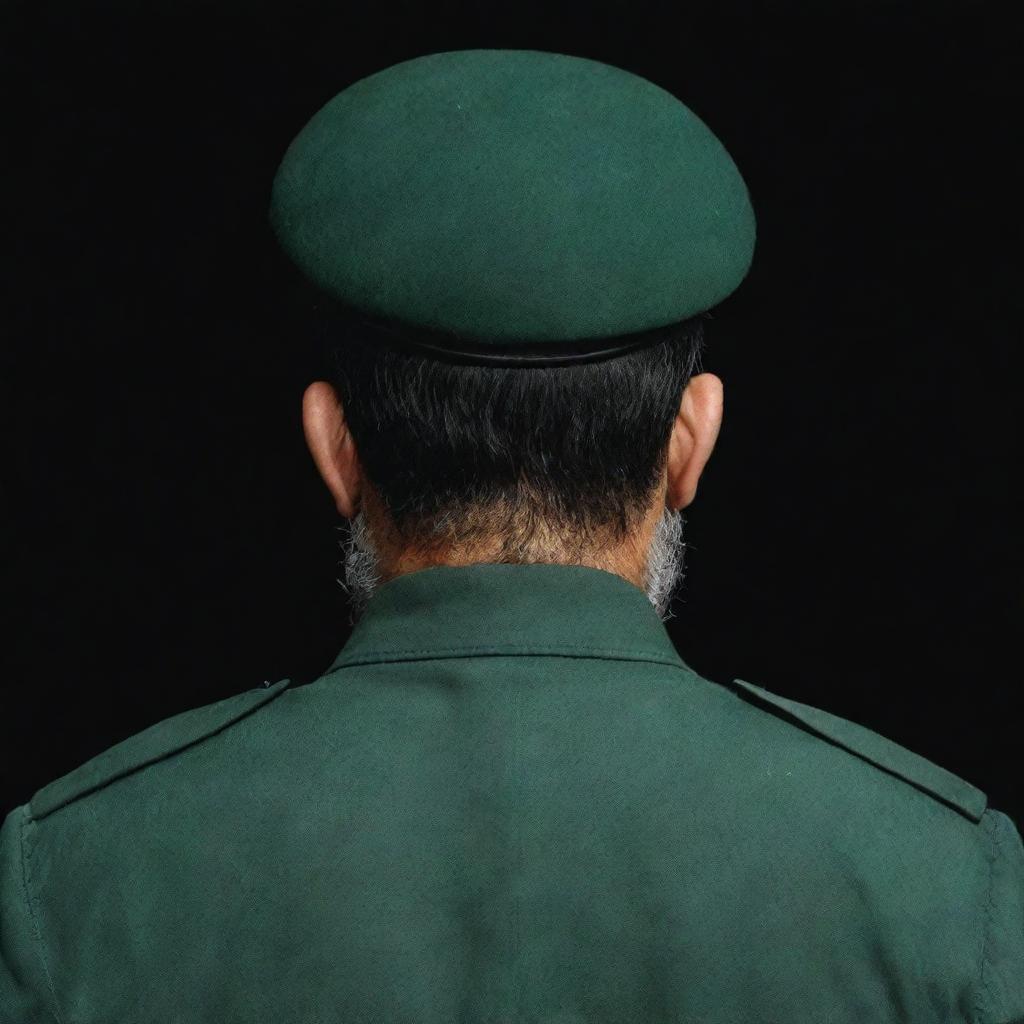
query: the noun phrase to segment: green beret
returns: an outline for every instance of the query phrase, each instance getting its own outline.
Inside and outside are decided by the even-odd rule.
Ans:
[[[285,255],[317,292],[382,329],[376,336],[386,345],[390,324],[422,351],[462,362],[529,365],[603,359],[649,342],[652,332],[708,310],[735,290],[751,265],[756,221],[746,185],[724,146],[701,120],[671,93],[633,73],[594,60],[535,50],[471,49],[425,55],[390,66],[346,87],[316,112],[287,148],[272,185],[268,220]]]

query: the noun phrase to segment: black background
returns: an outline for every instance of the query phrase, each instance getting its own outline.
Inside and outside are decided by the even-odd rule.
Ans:
[[[1021,604],[1018,488],[1020,347],[1020,37],[1011,6],[991,3],[737,3],[588,6],[365,4],[35,3],[3,7],[5,253],[3,367],[6,636],[3,676],[1,812],[106,748],[163,718],[284,677],[305,683],[326,669],[351,628],[339,576],[338,516],[302,440],[301,395],[319,369],[282,323],[278,258],[264,220],[273,171],[292,137],[325,101],[355,80],[400,60],[439,50],[499,47],[551,50],[615,63],[676,93],[722,138],[748,182],[759,223],[753,271],[710,322],[705,367],[725,381],[724,428],[687,518],[688,578],[668,627],[684,659],[712,680],[741,678],[864,724],[971,781],[1019,822],[1024,816],[1017,650]]]

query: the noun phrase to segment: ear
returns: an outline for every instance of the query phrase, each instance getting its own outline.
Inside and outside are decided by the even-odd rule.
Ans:
[[[340,400],[333,386],[326,381],[315,381],[308,386],[303,396],[302,417],[305,438],[318,470],[333,498],[340,515],[351,520],[358,512],[362,485],[361,470],[354,441],[348,428]]]
[[[669,449],[666,503],[673,510],[687,507],[695,498],[700,477],[715,445],[722,421],[724,388],[721,380],[712,373],[702,373],[691,378],[683,393],[679,411],[674,422]]]

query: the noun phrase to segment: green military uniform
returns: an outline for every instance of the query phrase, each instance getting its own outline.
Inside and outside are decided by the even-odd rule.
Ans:
[[[0,832],[0,1024],[256,1024],[647,1024],[1009,1024],[1024,1021],[1024,850],[1018,830],[976,787],[868,729],[737,679],[729,687],[702,678],[680,658],[647,595],[617,575],[587,566],[482,564],[424,569],[383,583],[326,675],[307,686],[266,685],[162,721],[46,786],[8,815]],[[269,220],[285,252],[324,299],[362,318],[359,343],[406,346],[439,359],[517,367],[606,359],[652,341],[659,329],[709,308],[736,288],[751,263],[755,228],[748,190],[723,146],[689,109],[650,81],[598,62],[536,51],[465,50],[413,59],[356,82],[325,105],[291,143],[274,180]]]
[[[382,1024],[664,1022],[675,1024],[961,1022],[1008,1024],[1024,1017],[1024,849],[1012,824],[977,788],[867,729],[737,680],[730,688],[702,678],[681,660],[647,597],[620,577],[584,566],[486,564],[425,569],[384,583],[328,673],[311,685],[289,688],[287,679],[160,722],[44,788],[7,818],[1,837],[0,1021],[245,1023],[378,1021]]]

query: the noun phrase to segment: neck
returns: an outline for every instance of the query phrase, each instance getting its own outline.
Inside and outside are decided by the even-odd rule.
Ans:
[[[666,620],[671,599],[684,576],[683,515],[663,507],[653,508],[636,534],[621,545],[591,551],[580,546],[569,547],[550,536],[535,537],[528,548],[494,538],[465,546],[448,546],[428,554],[394,547],[388,540],[389,534],[385,524],[371,512],[369,523],[362,509],[349,523],[351,536],[341,542],[345,552],[345,586],[358,617],[379,586],[399,576],[436,566],[461,566],[483,563],[541,563],[588,566],[613,573],[645,592],[660,616]]]

